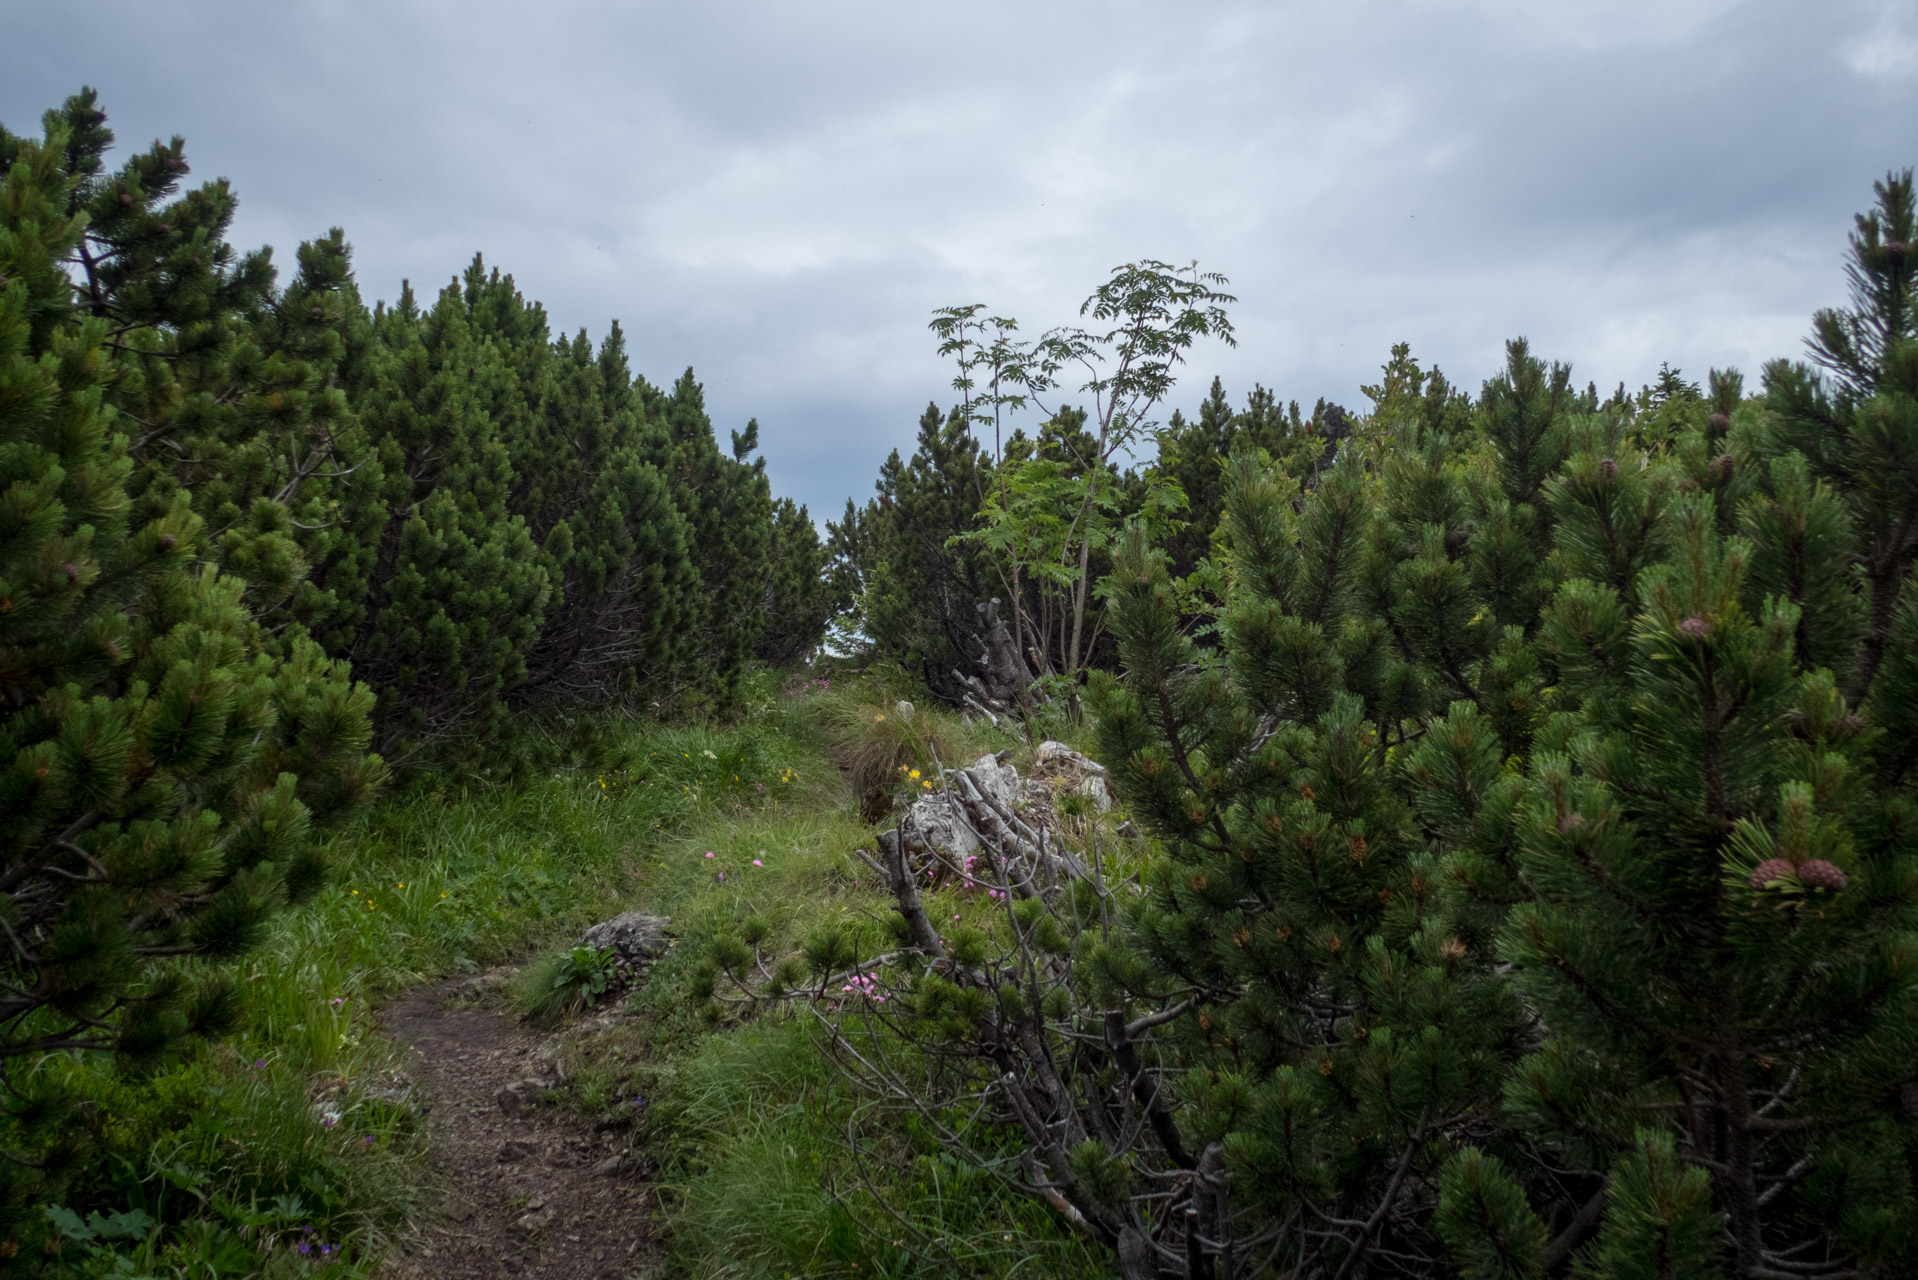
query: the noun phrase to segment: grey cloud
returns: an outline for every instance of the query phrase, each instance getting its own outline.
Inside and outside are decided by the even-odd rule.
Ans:
[[[1664,359],[1693,371],[1796,353],[1811,309],[1840,299],[1842,240],[1874,177],[1918,159],[1909,123],[1918,100],[1918,28],[1911,4],[1624,0],[1550,7],[1514,0],[1233,4],[790,4],[184,3],[161,7],[120,0],[57,11],[19,6],[0,48],[0,120],[19,130],[83,81],[98,85],[124,143],[183,132],[199,176],[229,175],[242,193],[241,240],[279,245],[345,225],[369,296],[436,287],[480,250],[547,306],[558,329],[624,324],[639,368],[658,381],[694,364],[722,430],[757,415],[776,486],[828,516],[869,487],[878,462],[948,383],[923,326],[933,306],[981,299],[1037,328],[1071,319],[1077,301],[1114,263],[1141,256],[1199,260],[1232,276],[1241,347],[1199,351],[1178,402],[1191,404],[1218,371],[1236,396],[1260,380],[1286,397],[1354,400],[1396,339],[1470,383],[1492,371],[1503,339],[1519,332],[1601,385],[1644,382]]]

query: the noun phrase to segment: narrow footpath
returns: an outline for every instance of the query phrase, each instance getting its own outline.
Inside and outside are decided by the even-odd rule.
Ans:
[[[662,1255],[655,1228],[655,1202],[624,1130],[601,1130],[562,1108],[540,1102],[540,1094],[564,1081],[566,1068],[543,1040],[502,1009],[499,987],[470,977],[419,988],[386,1009],[385,1032],[414,1051],[408,1070],[423,1105],[440,1199],[436,1209],[422,1216],[379,1273],[383,1280],[639,1280],[654,1273]]]

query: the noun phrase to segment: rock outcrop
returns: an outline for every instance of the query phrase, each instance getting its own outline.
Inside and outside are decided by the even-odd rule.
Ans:
[[[1061,794],[1084,794],[1096,812],[1104,812],[1112,803],[1101,766],[1059,742],[1042,743],[1034,778],[1022,780],[1007,752],[984,756],[965,768],[945,771],[943,789],[918,798],[904,811],[896,828],[878,836],[882,862],[894,869],[881,874],[897,874],[901,857],[917,883],[926,888],[952,882],[981,885],[1022,897],[1049,891],[1067,879],[1086,876],[1084,861],[1059,841],[1054,801]]]

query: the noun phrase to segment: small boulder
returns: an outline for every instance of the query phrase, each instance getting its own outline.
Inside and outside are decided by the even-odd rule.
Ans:
[[[637,912],[628,912],[587,928],[576,945],[601,950],[612,950],[626,963],[634,967],[648,965],[672,946],[669,934],[670,918]]]
[[[1041,768],[1048,769],[1069,766],[1087,774],[1103,775],[1106,771],[1104,767],[1064,743],[1054,740],[1045,740],[1040,743],[1035,751],[1036,764]]]
[[[1016,768],[1009,763],[1010,751],[983,756],[965,771],[982,796],[1001,810],[1011,812],[1022,797],[1021,781]]]
[[[538,1102],[539,1096],[547,1086],[545,1082],[528,1078],[506,1085],[497,1092],[496,1101],[505,1115],[510,1118],[518,1118],[528,1113]]]
[[[1088,776],[1076,784],[1066,787],[1066,793],[1086,796],[1093,805],[1094,812],[1101,814],[1108,812],[1112,805],[1112,799],[1106,780],[1100,776]]]
[[[1039,744],[1035,752],[1036,771],[1043,775],[1052,789],[1059,794],[1078,794],[1089,798],[1096,813],[1103,814],[1110,810],[1114,800],[1106,768],[1065,744],[1054,740],[1047,740]]]
[[[534,1158],[538,1153],[538,1145],[527,1139],[515,1138],[508,1140],[502,1144],[497,1154],[497,1159],[499,1163],[517,1164],[524,1163]]]

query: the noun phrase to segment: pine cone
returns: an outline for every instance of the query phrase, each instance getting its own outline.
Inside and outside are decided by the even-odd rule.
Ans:
[[[1763,890],[1775,882],[1792,877],[1794,870],[1792,863],[1784,858],[1774,857],[1762,861],[1753,871],[1750,882],[1752,888]]]
[[[1711,473],[1715,482],[1722,485],[1730,480],[1735,468],[1735,460],[1731,454],[1727,453],[1716,458],[1711,465]]]
[[[1606,480],[1616,479],[1619,473],[1619,469],[1616,460],[1608,457],[1601,460],[1597,467],[1601,477]]]
[[[1817,889],[1842,890],[1848,885],[1848,879],[1843,871],[1828,861],[1820,859],[1810,859],[1797,866],[1797,877],[1806,888]]]
[[[1688,617],[1679,623],[1677,629],[1682,633],[1690,637],[1700,639],[1704,638],[1710,634],[1710,625],[1703,619],[1696,617]]]
[[[1713,431],[1721,433],[1729,429],[1729,415],[1722,413],[1712,413],[1709,419],[1709,425]]]
[[[1898,240],[1884,242],[1883,248],[1891,265],[1895,267],[1902,265],[1909,251],[1909,247],[1906,242]]]

